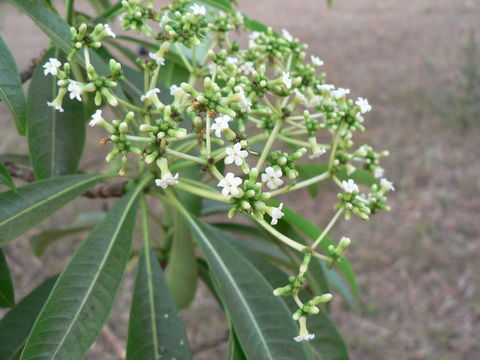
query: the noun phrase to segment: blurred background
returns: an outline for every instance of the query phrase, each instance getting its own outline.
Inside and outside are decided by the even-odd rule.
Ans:
[[[357,136],[356,143],[371,143],[377,150],[388,149],[392,155],[383,161],[387,177],[395,183],[396,191],[390,198],[392,212],[379,214],[366,223],[355,220],[341,223],[333,232],[333,239],[345,235],[354,239],[348,255],[359,279],[363,309],[361,313],[352,313],[337,295],[332,311],[332,317],[348,343],[352,359],[467,359],[480,360],[480,138],[480,2],[471,0],[334,0],[330,9],[323,0],[239,0],[239,9],[251,17],[270,25],[277,30],[284,28],[310,46],[309,52],[324,59],[328,82],[352,89],[352,97],[367,97],[374,109],[366,118],[367,131]],[[55,247],[40,259],[33,257],[28,240],[30,236],[39,232],[38,228],[6,248],[19,298],[36,286],[44,277],[61,269],[81,235]],[[192,308],[182,313],[187,322],[196,359],[225,359],[227,330],[220,312],[205,290],[200,287]],[[23,70],[48,44],[48,40],[27,17],[8,4],[0,2],[0,33],[16,57],[18,67]],[[122,359],[128,316],[129,292],[124,291],[99,341],[90,351],[89,359]],[[323,193],[311,200],[308,192],[285,200],[321,227],[332,217],[333,194],[326,185]],[[0,104],[0,152],[26,153],[26,140],[17,136],[11,119],[4,105]],[[105,153],[97,148],[98,136],[92,135],[83,166],[100,163]],[[62,225],[73,217],[76,207],[70,206],[42,227]],[[81,200],[74,205],[95,212],[107,205],[104,201]],[[124,284],[127,291],[132,285],[131,273]]]

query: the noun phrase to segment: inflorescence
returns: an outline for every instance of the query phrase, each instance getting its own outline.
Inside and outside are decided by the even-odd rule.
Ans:
[[[242,14],[219,12],[186,0],[174,0],[170,6],[156,10],[152,1],[124,0],[122,4],[121,26],[125,30],[133,30],[155,39],[158,45],[144,60],[136,60],[145,73],[145,92],[139,99],[129,101],[119,96],[115,89],[124,78],[121,64],[111,58],[108,74],[100,75],[90,61],[90,49],[101,48],[103,39],[116,36],[108,24],[91,27],[84,24],[71,29],[73,50],[64,64],[52,57],[44,66],[44,73],[58,78],[59,93],[48,105],[60,111],[66,94],[73,101],[83,101],[90,95],[97,109],[91,117],[90,126],[102,126],[109,134],[107,141],[113,146],[106,158],[108,162],[118,160],[120,174],[124,175],[132,167],[127,155],[134,154],[139,160],[139,167],[150,169],[156,176],[155,184],[163,190],[175,186],[203,197],[230,203],[229,218],[240,212],[251,216],[280,241],[303,253],[304,257],[296,276],[291,276],[287,285],[273,291],[276,296],[292,296],[299,307],[292,317],[299,322],[300,332],[295,341],[314,339],[306,327],[306,317],[320,312],[318,305],[332,300],[330,294],[318,295],[303,304],[299,297],[312,256],[325,260],[330,267],[341,258],[351,241],[344,237],[324,255],[317,251],[318,246],[341,215],[348,219],[353,215],[365,220],[381,210],[389,210],[386,200],[387,193],[394,190],[393,184],[383,177],[384,172],[379,159],[388,155],[387,151],[376,152],[369,144],[354,148],[353,133],[364,130],[364,115],[372,109],[365,98],[349,99],[350,90],[325,83],[325,74],[319,71],[324,62],[314,55],[307,57],[306,46],[284,29],[280,35],[269,28],[264,32],[250,32],[248,46],[242,47],[239,41],[231,41],[229,33],[240,29],[246,31]],[[330,178],[339,186],[338,203],[334,206],[335,214],[321,235],[308,246],[299,244],[273,228],[283,216],[283,203],[274,207],[269,200],[284,193],[294,191]],[[190,73],[189,81],[171,85],[169,90],[159,88],[158,81],[163,69],[173,57],[179,58]],[[380,180],[365,194],[352,179],[340,181],[338,175],[341,171],[350,175],[360,166]],[[299,172],[295,165],[305,160],[328,163],[325,173],[299,182]],[[182,170],[197,164],[215,179],[219,190],[188,177],[182,177]],[[85,61],[86,79],[83,83],[72,79],[71,64],[81,50]],[[100,108],[107,103],[123,112],[123,119],[106,121]],[[190,49],[188,58],[182,48]]]

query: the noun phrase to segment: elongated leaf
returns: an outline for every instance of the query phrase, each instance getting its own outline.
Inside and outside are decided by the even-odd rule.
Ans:
[[[188,343],[188,339],[181,319],[176,308],[168,286],[161,269],[155,256],[149,247],[144,248],[140,257],[130,316],[127,349],[127,360],[148,359],[172,359],[183,360],[192,359]]]
[[[26,131],[26,103],[19,72],[13,57],[2,37],[0,35],[0,98],[8,107],[15,121],[18,133],[21,135],[25,135]]]
[[[63,105],[64,112],[60,112],[47,105],[47,102],[52,101],[58,94],[57,78],[50,75],[46,77],[41,66],[37,66],[33,74],[28,95],[27,128],[27,134],[32,165],[38,179],[75,173],[77,169],[84,148],[86,123],[83,103],[75,100],[64,98]],[[40,64],[46,63],[50,57],[57,58],[63,63],[66,57],[56,49],[52,47],[43,57]]]
[[[7,313],[0,322],[0,355],[0,359],[5,360],[15,360],[19,358],[27,337],[30,332],[32,327],[52,288],[56,280],[56,276],[46,280],[36,288]]]
[[[227,359],[230,360],[248,360],[243,350],[236,334],[233,328],[231,328],[229,337],[228,346]]]
[[[292,340],[297,331],[288,309],[281,299],[272,295],[272,288],[259,271],[222,239],[225,234],[204,223],[195,221],[191,217],[187,217],[190,228],[202,250],[218,283],[222,298],[231,317],[240,342],[248,358],[257,359],[273,359],[278,360],[285,359],[308,358],[304,347]]]
[[[9,187],[14,190],[16,189],[16,187],[12,179],[10,174],[3,164],[3,163],[0,162],[0,184],[3,184]]]
[[[322,233],[322,230],[308,220],[303,217],[292,210],[284,206],[282,210],[285,214],[283,219],[300,231],[313,241]],[[344,257],[337,265],[339,269],[343,274],[347,280],[356,298],[358,298],[358,286],[355,275],[348,260]],[[334,244],[332,240],[327,236],[320,242],[319,247],[325,251],[327,251],[329,245]],[[277,201],[271,201],[272,204],[278,205]]]
[[[179,309],[186,308],[191,302],[194,299],[198,277],[198,270],[197,263],[194,251],[194,247],[191,233],[184,219],[177,213],[175,217],[174,223],[173,242],[168,265],[166,278],[176,304]]]
[[[15,305],[14,294],[14,290],[12,281],[7,261],[4,252],[0,247],[0,307],[10,307]]]
[[[147,178],[118,201],[75,252],[70,261],[60,276],[45,305],[35,323],[25,346],[21,359],[51,359],[82,359],[84,354],[94,341],[100,332],[110,313],[117,295],[130,254],[137,204],[138,196],[144,185]]]
[[[79,227],[72,227],[60,229],[46,230],[40,233],[35,235],[30,238],[30,245],[35,256],[40,257],[44,254],[45,251],[51,244],[60,239],[67,236],[91,229],[93,226],[81,226]]]
[[[310,359],[321,360],[349,360],[348,351],[342,338],[335,326],[322,310],[319,314],[308,317],[308,327],[310,331],[315,334],[315,338],[307,344],[313,353],[313,357],[309,357]],[[278,268],[247,248],[240,242],[228,237],[223,238],[234,246],[236,250],[245,256],[263,275],[270,283],[275,288],[283,286],[287,283],[288,279],[287,275]],[[289,307],[292,312],[298,310],[297,306],[291,297],[281,297]],[[305,302],[312,297],[308,295],[303,290],[301,296]],[[295,360],[300,357],[294,357]]]
[[[9,153],[5,154],[0,154],[0,161],[1,161],[5,162],[10,161],[16,164],[28,166],[32,166],[31,165],[30,159],[28,155]]]
[[[69,175],[39,181],[17,188],[17,193],[12,190],[0,194],[0,230],[0,246],[2,246],[33,227],[54,213],[68,203],[83,193],[96,183],[106,177],[103,175]]]

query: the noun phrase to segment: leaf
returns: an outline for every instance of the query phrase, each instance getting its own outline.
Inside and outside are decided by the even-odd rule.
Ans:
[[[29,155],[28,155],[8,153],[6,154],[0,154],[0,161],[6,162],[8,161],[12,162],[16,164],[27,166],[31,166]]]
[[[149,178],[144,178],[134,189],[118,200],[102,221],[97,225],[88,237],[75,252],[53,288],[52,292],[37,319],[29,336],[21,357],[22,360],[33,359],[81,359],[99,334],[113,307],[130,254],[136,212],[138,195]]]
[[[36,288],[7,313],[0,322],[0,348],[0,359],[5,360],[10,360],[19,359],[22,350],[28,335],[53,286],[56,280],[56,276],[46,280]]]
[[[9,187],[13,190],[16,190],[16,187],[12,179],[10,174],[3,164],[4,163],[0,162],[0,184],[3,184]]]
[[[20,135],[26,135],[26,101],[19,72],[14,59],[8,47],[0,35],[0,98],[8,107],[15,121],[17,130]]]
[[[315,334],[315,339],[309,342],[308,345],[315,354],[313,359],[332,360],[349,360],[347,348],[339,332],[326,314],[322,310],[319,314],[308,317],[308,327],[310,331]],[[271,284],[275,288],[285,285],[289,277],[278,268],[247,248],[240,242],[230,237],[223,238],[234,246],[236,250],[245,256],[263,275]],[[298,309],[295,303],[291,297],[281,297],[289,307],[292,312]],[[306,299],[312,298],[303,291],[301,294]],[[296,359],[297,357],[291,357]]]
[[[86,191],[93,185],[106,177],[103,175],[85,175],[73,175],[57,177],[38,181],[17,188],[17,192],[10,190],[0,194],[0,231],[0,246],[2,246],[33,227],[54,213],[68,203]]]
[[[181,360],[192,359],[184,326],[176,308],[168,286],[156,257],[149,246],[144,246],[140,258],[130,314],[126,360],[147,359],[173,359]]]
[[[273,359],[277,360],[298,358],[307,359],[307,353],[302,345],[291,340],[297,331],[290,312],[281,299],[272,295],[273,289],[258,270],[246,259],[225,242],[224,238],[225,234],[207,224],[194,220],[188,215],[187,221],[210,266],[215,278],[219,285],[220,294],[230,315],[240,342],[248,358],[255,359]]]
[[[14,290],[9,268],[5,255],[2,249],[0,247],[0,307],[11,307],[15,305]]]
[[[248,360],[243,350],[236,334],[233,328],[230,328],[230,333],[228,342],[228,346],[227,359],[230,360]]]
[[[71,227],[60,229],[46,230],[40,233],[35,235],[30,238],[30,245],[35,256],[40,257],[44,254],[45,250],[54,242],[66,236],[82,232],[91,229],[92,226],[82,226],[80,227]]]
[[[322,233],[322,230],[308,220],[303,217],[292,210],[284,206],[282,210],[285,214],[282,219],[289,223],[300,231],[313,241]],[[355,297],[358,298],[359,294],[358,286],[355,275],[347,258],[343,257],[341,261],[336,264],[345,277],[353,291]],[[320,242],[319,247],[326,251],[328,250],[328,246],[335,243],[327,236]],[[269,202],[278,206],[278,202],[274,201]]]
[[[27,135],[31,160],[35,174],[38,179],[75,173],[77,169],[84,148],[86,127],[84,106],[82,102],[68,99],[68,95],[65,96],[63,103],[64,112],[60,112],[46,104],[56,97],[58,92],[57,79],[52,76],[45,76],[41,66],[37,66],[33,74],[28,94],[27,127]],[[46,63],[50,57],[57,58],[63,63],[66,57],[56,49],[51,47],[45,54],[39,64]]]
[[[166,278],[176,305],[180,309],[187,308],[195,296],[196,288],[198,277],[198,268],[194,250],[194,246],[191,233],[184,219],[176,212],[174,220],[173,242],[168,265]]]

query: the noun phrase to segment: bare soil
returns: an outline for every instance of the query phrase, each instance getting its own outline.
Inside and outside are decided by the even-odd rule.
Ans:
[[[240,9],[250,16],[266,23],[278,30],[284,28],[310,45],[310,51],[326,61],[325,69],[331,82],[352,89],[353,96],[366,96],[374,107],[367,120],[367,132],[358,136],[357,143],[371,143],[379,149],[389,149],[392,155],[384,161],[387,177],[395,182],[396,192],[391,198],[392,211],[374,217],[367,223],[354,220],[342,223],[334,232],[334,238],[346,235],[355,240],[349,255],[358,276],[364,308],[361,314],[351,313],[337,296],[333,308],[332,315],[349,344],[352,359],[442,359],[480,359],[480,181],[480,119],[472,119],[466,131],[458,122],[458,114],[465,110],[455,105],[455,99],[460,96],[460,69],[465,60],[462,49],[467,42],[469,30],[476,30],[480,42],[480,3],[476,1],[448,0],[399,1],[395,0],[334,0],[334,8],[328,9],[322,0],[272,0],[268,1],[240,0]],[[182,313],[190,329],[190,337],[198,359],[223,359],[226,350],[223,318],[214,301],[200,287],[193,307]],[[45,277],[60,269],[82,236],[69,241],[67,246],[54,246],[48,255],[40,260],[29,254],[28,237],[39,229],[5,247],[20,298]],[[13,51],[21,69],[49,42],[24,16],[7,4],[0,3],[0,33]],[[122,355],[128,317],[129,292],[124,291],[100,340],[89,353],[89,359],[120,359]],[[322,227],[332,215],[332,199],[324,194],[311,201],[306,191],[303,197],[289,197],[288,202]],[[16,136],[7,110],[0,104],[1,143],[0,152],[26,152],[25,140]],[[75,207],[70,206],[43,227],[61,225],[70,220],[78,208],[101,209],[105,202],[81,200]],[[92,146],[86,161],[95,164],[100,158]],[[127,276],[125,290],[131,289],[132,277]],[[101,135],[92,134],[94,140]]]

